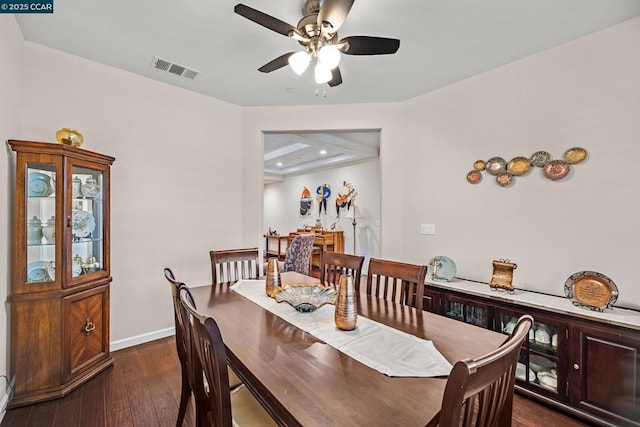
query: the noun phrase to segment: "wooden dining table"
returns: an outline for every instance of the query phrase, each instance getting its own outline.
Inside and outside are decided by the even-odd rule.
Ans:
[[[412,377],[390,377],[355,360],[230,289],[232,283],[195,287],[191,289],[198,311],[214,318],[220,328],[227,351],[228,362],[246,386],[251,391],[280,426],[425,426],[439,411],[447,379],[443,377],[420,378]],[[481,356],[496,348],[506,339],[505,335],[361,293],[358,297],[358,314],[410,334],[432,341],[440,353],[453,365],[457,360]],[[318,280],[295,273],[282,273],[282,283],[318,282]]]

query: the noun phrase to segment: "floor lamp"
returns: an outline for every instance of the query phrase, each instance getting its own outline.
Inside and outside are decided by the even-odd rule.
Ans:
[[[356,255],[356,233],[357,219],[359,219],[363,218],[358,208],[355,204],[352,204],[352,209],[350,209],[345,217],[345,218],[350,219],[352,219],[353,231],[353,254]]]

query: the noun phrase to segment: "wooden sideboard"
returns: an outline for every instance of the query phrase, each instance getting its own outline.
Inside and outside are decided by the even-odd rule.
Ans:
[[[534,329],[522,348],[516,383],[517,392],[585,420],[590,424],[606,426],[640,426],[640,312],[615,307],[600,313],[573,306],[569,299],[516,289],[514,294],[489,289],[489,285],[467,281],[437,282],[429,278],[425,289],[424,310],[507,334],[511,323],[524,314],[531,314],[535,320]]]

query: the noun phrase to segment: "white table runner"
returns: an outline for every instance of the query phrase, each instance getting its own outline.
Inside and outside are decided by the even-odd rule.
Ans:
[[[286,303],[279,303],[265,295],[265,280],[239,280],[231,289],[290,323],[364,364],[384,374],[394,377],[428,377],[447,376],[453,367],[438,351],[432,342],[395,329],[362,316],[358,316],[357,327],[354,331],[342,331],[336,328],[334,321],[335,306],[326,305],[311,313],[300,313]]]

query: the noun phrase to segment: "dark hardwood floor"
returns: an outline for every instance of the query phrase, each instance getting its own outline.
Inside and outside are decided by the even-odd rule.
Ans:
[[[0,427],[18,427],[22,426],[45,427],[51,426],[68,427],[91,427],[112,426],[116,427],[137,426],[175,426],[180,395],[180,369],[173,336],[111,353],[116,361],[113,366],[61,399],[9,410],[5,414]],[[586,425],[537,403],[516,395],[514,409],[514,426],[569,427]],[[195,423],[192,400],[184,425],[192,427]]]

